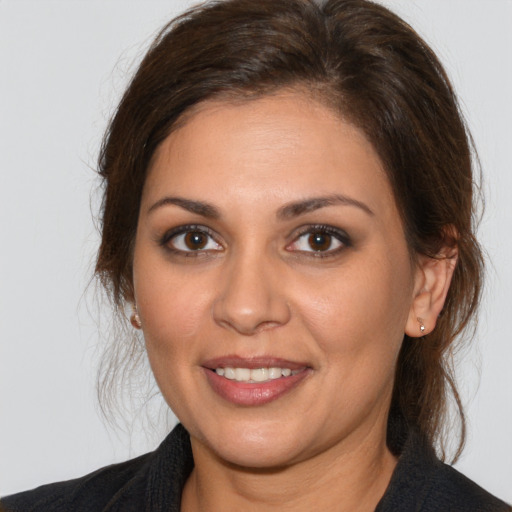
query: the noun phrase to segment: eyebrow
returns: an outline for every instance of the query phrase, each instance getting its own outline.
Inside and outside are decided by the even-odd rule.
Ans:
[[[202,216],[207,218],[216,219],[220,218],[220,211],[214,206],[205,202],[186,199],[178,197],[164,197],[152,205],[148,210],[148,214],[159,208],[170,205],[176,205],[188,211]]]
[[[370,216],[374,216],[374,212],[364,203],[344,195],[335,194],[327,196],[311,198],[291,203],[280,208],[277,213],[277,217],[280,219],[290,219],[318,209],[330,206],[341,205],[352,206],[360,209]]]
[[[290,203],[282,207],[278,210],[276,215],[278,219],[284,220],[293,218],[325,207],[339,205],[353,206],[360,209],[372,217],[375,213],[364,203],[355,199],[342,195],[337,194],[327,196],[311,198]],[[212,219],[219,219],[221,216],[220,211],[210,203],[176,197],[171,197],[167,196],[154,203],[148,210],[148,214],[159,208],[170,205],[176,205],[190,212]]]

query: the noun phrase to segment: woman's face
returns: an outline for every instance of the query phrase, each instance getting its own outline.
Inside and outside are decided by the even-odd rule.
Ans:
[[[241,103],[205,102],[186,122],[160,145],[153,159],[144,188],[134,252],[134,289],[152,369],[165,399],[192,436],[192,445],[241,466],[266,467],[293,464],[330,450],[341,454],[361,445],[363,438],[384,436],[396,362],[407,320],[411,315],[417,272],[412,266],[401,223],[391,189],[377,154],[362,132],[300,93],[284,93]]]

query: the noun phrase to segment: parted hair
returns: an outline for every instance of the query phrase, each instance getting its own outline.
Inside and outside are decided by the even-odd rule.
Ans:
[[[477,193],[472,142],[447,74],[433,51],[407,23],[379,4],[364,0],[217,0],[193,8],[166,25],[154,40],[125,92],[105,134],[99,158],[99,172],[104,187],[101,214],[101,240],[95,272],[118,310],[133,300],[132,257],[142,191],[148,167],[156,148],[181,122],[190,108],[208,99],[249,100],[286,89],[297,89],[332,108],[343,118],[363,131],[380,157],[393,190],[412,259],[419,254],[437,258],[444,247],[457,247],[458,259],[447,300],[433,332],[417,340],[405,335],[397,365],[390,413],[408,426],[417,428],[444,453],[449,398],[456,399],[461,428],[455,459],[462,449],[465,437],[464,416],[453,375],[452,358],[456,341],[472,326],[481,291],[483,268],[482,252],[475,238]],[[129,340],[117,339],[115,351],[120,361],[137,350]],[[101,378],[104,389],[114,382],[108,375],[115,364]]]

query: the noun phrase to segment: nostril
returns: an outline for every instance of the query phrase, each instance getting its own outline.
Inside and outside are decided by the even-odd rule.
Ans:
[[[242,334],[248,336],[286,324],[290,318],[290,310],[288,303],[279,286],[279,280],[274,265],[270,275],[269,264],[241,258],[234,267],[223,276],[224,282],[218,293],[217,299],[213,304],[212,314],[216,323],[225,328],[233,329]]]
[[[234,330],[243,335],[248,336],[252,336],[267,330],[277,328],[287,323],[289,319],[289,315],[282,315],[279,319],[276,314],[274,319],[267,319],[262,315],[224,314],[222,316],[214,315],[214,318],[217,324],[225,328]]]

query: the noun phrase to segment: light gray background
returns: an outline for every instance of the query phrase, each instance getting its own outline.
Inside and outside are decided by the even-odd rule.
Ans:
[[[94,388],[98,338],[94,306],[89,313],[87,288],[98,238],[90,215],[99,201],[92,191],[97,184],[93,173],[100,137],[130,73],[157,28],[191,2],[174,0],[137,2],[124,0],[52,1],[0,0],[0,494],[15,492],[48,482],[79,476],[108,463],[120,461],[154,447],[159,440],[136,427],[131,436],[109,432],[98,416]],[[381,0],[407,19],[438,52],[455,83],[480,152],[485,175],[486,213],[480,234],[490,258],[488,285],[478,335],[470,351],[462,354],[460,384],[469,419],[469,440],[458,468],[489,490],[512,503],[512,176],[511,172],[512,66],[512,0]]]

